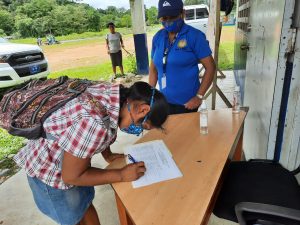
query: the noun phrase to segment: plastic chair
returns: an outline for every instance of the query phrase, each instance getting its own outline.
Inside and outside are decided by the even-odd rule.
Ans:
[[[228,167],[228,170],[215,205],[213,212],[216,216],[225,219],[244,225],[262,224],[263,225],[300,225],[300,187],[295,177],[296,174],[300,172],[300,166],[296,170],[291,172],[284,168],[277,162],[266,160],[251,160],[247,162],[231,162]]]

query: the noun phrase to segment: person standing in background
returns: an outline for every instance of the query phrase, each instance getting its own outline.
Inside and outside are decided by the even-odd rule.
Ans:
[[[157,32],[153,38],[149,78],[149,85],[155,87],[158,81],[160,90],[165,96],[169,104],[171,114],[175,114],[192,112],[196,112],[202,101],[205,94],[212,82],[216,67],[211,54],[212,53],[204,33],[184,23],[184,13],[182,0],[159,0],[158,7],[158,16],[164,28]],[[198,62],[205,67],[205,72],[200,86]]]
[[[114,75],[111,78],[111,82],[116,76],[116,67],[119,66],[120,70],[122,76],[124,76],[123,66],[122,61],[122,54],[121,47],[124,48],[124,45],[121,34],[120,33],[115,31],[115,27],[114,23],[110,22],[107,26],[109,28],[110,32],[110,33],[106,35],[106,45],[108,53],[110,56],[112,63],[112,67]]]

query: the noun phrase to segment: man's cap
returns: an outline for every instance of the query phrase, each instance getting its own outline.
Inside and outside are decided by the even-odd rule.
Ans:
[[[157,18],[160,18],[166,16],[177,16],[182,12],[183,8],[183,4],[182,0],[159,0],[158,7],[158,14]]]

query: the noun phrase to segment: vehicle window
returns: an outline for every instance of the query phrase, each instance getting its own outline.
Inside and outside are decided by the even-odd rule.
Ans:
[[[196,19],[199,19],[208,18],[208,12],[206,8],[197,8],[196,11]]]
[[[185,10],[185,20],[194,20],[195,19],[194,14],[194,9],[188,9],[190,10]]]

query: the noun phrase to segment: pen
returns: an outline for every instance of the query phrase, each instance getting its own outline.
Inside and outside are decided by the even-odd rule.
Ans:
[[[137,161],[129,154],[127,154],[128,158],[132,163],[136,163]]]

